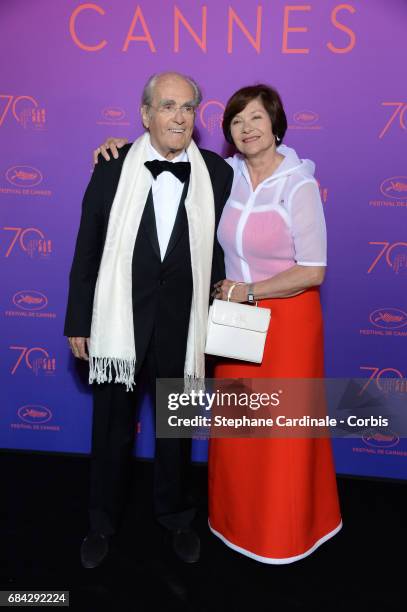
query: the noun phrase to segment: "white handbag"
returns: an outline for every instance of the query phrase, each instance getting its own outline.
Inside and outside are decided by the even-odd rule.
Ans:
[[[229,301],[235,286],[241,283],[235,283],[230,287],[226,301],[214,299],[209,311],[205,353],[213,355],[258,363],[262,363],[265,342],[271,316],[271,309],[239,303]]]

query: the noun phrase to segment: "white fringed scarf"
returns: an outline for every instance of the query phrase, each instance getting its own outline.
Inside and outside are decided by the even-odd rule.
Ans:
[[[95,290],[89,349],[89,383],[117,382],[126,384],[126,390],[132,390],[135,383],[135,367],[137,358],[135,350],[135,334],[132,303],[132,261],[135,242],[144,208],[152,181],[151,172],[143,165],[148,159],[149,134],[145,133],[134,142],[126,156],[110,214],[106,238]],[[193,291],[184,370],[185,392],[202,387],[205,374],[204,352],[206,335],[215,221],[213,192],[209,172],[196,144],[192,140],[187,150],[192,169],[185,204],[188,221],[193,287]]]

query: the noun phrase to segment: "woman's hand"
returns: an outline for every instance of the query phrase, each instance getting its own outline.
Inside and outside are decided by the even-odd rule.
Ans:
[[[225,279],[214,284],[214,290],[211,297],[222,300],[227,300],[228,292],[231,286],[237,282]],[[236,285],[232,292],[231,296],[230,301],[237,302],[247,302],[247,298],[248,286],[246,283]]]
[[[106,161],[110,161],[110,157],[108,151],[109,148],[113,156],[116,160],[118,157],[118,150],[125,145],[129,141],[125,138],[121,138],[109,137],[103,144],[93,151],[93,162],[95,166],[98,162],[97,159],[100,152]]]

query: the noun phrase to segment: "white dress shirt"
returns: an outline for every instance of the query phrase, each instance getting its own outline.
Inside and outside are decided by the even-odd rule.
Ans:
[[[152,191],[158,239],[160,249],[161,259],[163,261],[166,252],[177,214],[179,204],[184,186],[184,184],[170,172],[165,171],[158,175],[156,179],[152,181]],[[157,159],[163,161],[168,161],[168,160],[155,150],[150,141],[148,153],[149,162]],[[188,161],[188,157],[185,149],[181,154],[170,161],[174,162]]]

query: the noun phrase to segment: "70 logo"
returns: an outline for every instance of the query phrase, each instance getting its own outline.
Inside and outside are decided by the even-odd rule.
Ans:
[[[17,122],[25,127],[28,119],[32,124],[37,124],[37,126],[45,123],[45,108],[40,108],[37,100],[31,96],[25,95],[21,95],[17,96],[8,94],[0,94],[0,128],[9,113],[10,113]]]
[[[380,260],[380,259],[384,258],[388,266],[392,268],[395,273],[399,273],[402,268],[407,268],[407,251],[404,250],[407,246],[407,242],[399,242],[391,243],[387,241],[372,241],[368,244],[383,246],[368,269],[367,273],[370,274],[374,269]]]
[[[36,374],[37,374],[40,369],[46,373],[54,373],[56,368],[56,362],[55,358],[51,358],[47,350],[41,347],[34,347],[14,346],[9,346],[10,351],[11,350],[21,351],[11,371],[13,376],[22,362]],[[36,354],[35,358],[31,359],[32,353]]]
[[[396,379],[404,379],[403,373],[399,370],[395,368],[386,368],[380,369],[379,367],[367,366],[361,366],[360,370],[364,371],[371,372],[370,376],[365,384],[360,391],[359,394],[360,395],[367,389],[372,382],[376,383],[377,388],[383,391],[394,389],[394,385],[391,383]]]
[[[398,116],[399,124],[401,129],[406,130],[407,126],[405,123],[405,114],[407,110],[407,103],[403,102],[382,102],[382,106],[394,107],[395,109],[392,114],[390,118],[385,125],[379,135],[379,139],[382,139],[389,130],[391,126],[395,121]]]
[[[40,229],[32,227],[25,228],[21,227],[2,227],[4,231],[14,232],[14,236],[12,237],[7,250],[4,256],[8,259],[16,244],[18,244],[22,250],[32,257],[36,253],[43,255],[48,255],[52,250],[52,244],[51,240],[47,239],[44,234]]]

